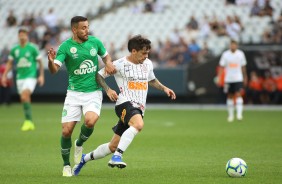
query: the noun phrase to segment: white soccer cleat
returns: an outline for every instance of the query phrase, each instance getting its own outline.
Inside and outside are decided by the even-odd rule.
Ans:
[[[237,115],[236,119],[237,117],[237,120],[242,121],[243,119],[242,115]]]
[[[74,156],[74,163],[77,165],[80,163],[82,156],[83,147],[81,146],[77,146],[76,144],[77,140],[75,140],[74,145],[75,143]]]
[[[69,165],[65,165],[67,166],[64,166],[63,171],[63,176],[66,177],[71,177],[72,175],[72,170],[70,166]]]
[[[227,119],[227,121],[231,123],[232,122],[234,121],[234,117],[233,116],[229,116]]]

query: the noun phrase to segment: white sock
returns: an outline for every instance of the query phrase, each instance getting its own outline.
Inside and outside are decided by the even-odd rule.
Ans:
[[[237,97],[236,100],[236,105],[237,117],[240,116],[238,117],[242,117],[243,107],[243,98],[241,97]]]
[[[103,158],[108,155],[111,154],[111,150],[109,148],[109,143],[104,143],[106,144],[103,144],[99,146],[93,151],[87,154],[86,154],[84,158],[85,162],[87,162],[91,160],[92,160],[96,159],[95,160]]]
[[[117,151],[115,151],[114,155],[118,155],[121,156],[122,154],[128,147],[136,135],[137,135],[138,131],[137,129],[132,126],[130,126],[122,135],[120,141],[118,145],[117,150],[121,150],[123,152],[121,153]]]
[[[234,103],[233,99],[231,99],[227,98],[227,103],[226,101],[228,112],[229,117],[234,117]]]

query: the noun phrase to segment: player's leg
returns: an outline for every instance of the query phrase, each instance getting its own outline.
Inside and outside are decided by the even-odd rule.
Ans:
[[[111,141],[110,142],[99,145],[95,150],[89,153],[85,154],[83,154],[81,159],[80,163],[74,166],[73,171],[73,175],[75,175],[75,176],[79,174],[83,166],[88,162],[93,160],[97,160],[103,158],[112,153],[116,150],[118,144],[120,139],[120,136],[116,134],[115,133]]]
[[[64,167],[63,170],[63,176],[68,176],[66,177],[72,176],[72,174],[70,164],[70,152],[72,145],[71,135],[77,122],[79,122],[81,118],[82,113],[80,103],[75,97],[76,93],[71,91],[68,91],[66,97],[62,113],[62,121],[61,119],[62,125],[61,148],[61,153],[63,160]]]
[[[76,122],[66,122],[62,123],[62,128],[61,145],[61,153],[63,161],[64,168],[63,169],[63,176],[69,177],[72,176],[70,164],[70,152],[72,145],[71,136],[74,128],[76,124]]]
[[[228,83],[224,85],[225,89],[224,89],[227,94],[226,104],[227,106],[228,116],[227,121],[229,122],[233,122],[234,120],[234,102],[233,87],[233,83]]]
[[[74,160],[75,164],[79,164],[81,160],[83,147],[82,149],[82,147],[83,143],[88,140],[88,139],[92,134],[94,130],[94,127],[99,118],[101,109],[102,101],[102,92],[100,91],[96,91],[96,92],[81,94],[81,96],[79,97],[81,101],[83,101],[82,105],[83,111],[85,118],[84,117],[85,122],[81,125],[81,131],[78,138],[75,142]]]
[[[21,80],[18,80],[17,83],[18,93],[19,91],[21,103],[23,104],[23,108],[25,117],[25,120],[23,125],[21,129],[23,131],[34,130],[35,128],[35,127],[32,121],[32,117],[31,100],[31,95],[33,92],[35,88],[36,84],[36,79],[25,79]]]
[[[242,94],[241,92],[243,87],[243,83],[240,82],[235,84],[236,85],[235,88],[235,94],[236,110],[236,117],[238,120],[242,120],[243,118],[243,103],[244,103],[243,101]]]
[[[122,135],[120,139],[119,143],[115,152],[108,164],[109,166],[114,167],[122,168],[126,167],[126,162],[125,164],[122,160],[122,156],[123,154],[131,143],[136,135],[137,135],[137,133],[141,131],[144,125],[142,115],[137,113],[138,114],[133,115],[128,123],[129,127]]]

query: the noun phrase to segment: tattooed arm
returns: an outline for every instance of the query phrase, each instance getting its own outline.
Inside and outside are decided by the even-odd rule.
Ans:
[[[149,85],[157,89],[165,92],[168,96],[169,97],[172,99],[176,99],[176,96],[173,90],[172,90],[160,83],[158,79],[156,78],[148,82]]]
[[[107,95],[110,99],[112,101],[116,101],[118,99],[118,95],[117,95],[116,91],[112,90],[106,83],[104,78],[98,73],[96,75],[96,80],[99,85],[104,89]]]

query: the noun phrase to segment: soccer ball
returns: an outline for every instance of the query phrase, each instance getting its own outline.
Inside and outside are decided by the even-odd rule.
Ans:
[[[233,158],[229,160],[226,165],[226,173],[231,177],[244,177],[246,175],[247,171],[247,165],[245,161],[240,158]]]

